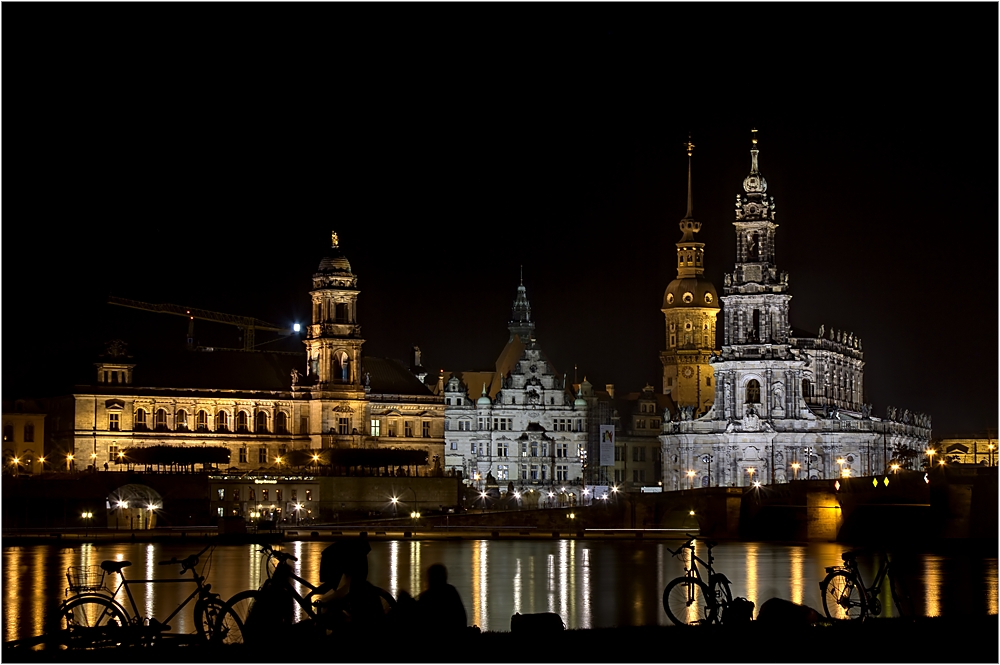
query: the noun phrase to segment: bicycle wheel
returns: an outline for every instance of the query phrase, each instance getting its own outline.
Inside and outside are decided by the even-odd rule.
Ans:
[[[72,648],[90,648],[117,645],[124,640],[124,629],[128,624],[128,619],[122,609],[109,599],[101,596],[86,596],[68,599],[60,608],[59,613],[60,628],[63,632],[66,645]]]
[[[824,610],[828,618],[839,619],[856,619],[863,618],[868,610],[864,591],[852,575],[844,571],[837,571],[827,576],[822,583],[822,593]]]
[[[676,625],[689,625],[709,623],[714,623],[717,613],[717,606],[711,602],[711,596],[707,585],[699,580],[689,577],[682,577],[672,580],[666,587],[663,594],[663,607],[668,617]]]
[[[248,590],[236,594],[227,601],[219,611],[218,618],[210,638],[213,643],[230,644],[240,644],[244,643],[243,629],[246,624],[250,613],[259,594],[258,590]]]
[[[194,610],[194,616],[196,632],[201,637],[210,641],[219,618],[224,610],[225,604],[218,596],[210,596],[212,597],[199,599],[196,604]]]

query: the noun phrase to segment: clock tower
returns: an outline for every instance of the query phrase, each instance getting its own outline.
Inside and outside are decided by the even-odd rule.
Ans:
[[[695,237],[702,225],[693,218],[691,159],[694,146],[689,137],[686,147],[688,156],[688,177],[687,212],[679,225],[683,236],[677,244],[677,277],[667,286],[661,310],[665,317],[665,351],[660,353],[663,366],[663,392],[671,395],[678,407],[694,407],[695,413],[705,413],[712,405],[715,393],[713,371],[710,361],[715,346],[716,334],[716,321],[720,307],[715,287],[704,275],[704,243],[696,242]]]

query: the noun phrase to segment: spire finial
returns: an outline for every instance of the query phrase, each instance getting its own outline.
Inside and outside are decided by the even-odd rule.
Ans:
[[[338,235],[336,231],[331,231],[331,236],[332,248],[338,248],[339,244],[339,239]]]
[[[688,141],[684,144],[687,150],[687,154],[689,158],[688,169],[688,181],[687,204],[687,211],[684,219],[693,219],[693,206],[692,183],[692,168],[691,164],[692,153],[695,146],[692,142],[690,133],[689,132]]]
[[[520,267],[520,285],[523,286],[523,264],[521,264]]]

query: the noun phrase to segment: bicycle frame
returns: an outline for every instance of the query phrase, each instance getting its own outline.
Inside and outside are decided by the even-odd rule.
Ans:
[[[196,575],[192,578],[148,579],[126,579],[123,573],[119,573],[121,580],[117,588],[112,595],[112,600],[125,610],[124,605],[116,598],[124,587],[132,612],[125,611],[126,616],[129,616],[131,621],[137,622],[142,617],[130,588],[134,584],[196,583],[196,587],[164,620],[154,619],[163,625],[167,625],[185,607],[194,599],[202,595],[208,595],[208,588],[204,583],[204,577]],[[153,616],[148,619],[154,620]]]
[[[281,583],[286,586],[295,602],[303,609],[310,618],[315,619],[317,616],[310,600],[321,587],[313,584],[296,574],[288,563],[289,559],[295,559],[290,555],[267,548],[260,550],[269,558],[277,561],[273,571],[266,565],[268,579],[275,580],[275,573],[279,573]],[[310,590],[303,596],[294,585],[293,581],[299,583]]]

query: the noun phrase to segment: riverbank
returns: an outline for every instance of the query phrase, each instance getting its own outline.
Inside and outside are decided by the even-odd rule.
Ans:
[[[400,633],[371,636],[354,635],[350,641],[332,639],[310,643],[277,641],[251,646],[170,646],[69,652],[3,648],[4,663],[127,663],[139,662],[270,663],[382,662],[505,663],[524,661],[537,663],[604,662],[841,663],[845,662],[892,663],[998,663],[998,616],[994,615],[970,617],[841,621],[810,625],[773,624],[757,621],[741,626],[708,626],[628,627],[572,630],[538,633],[487,632],[452,638],[436,635]]]

